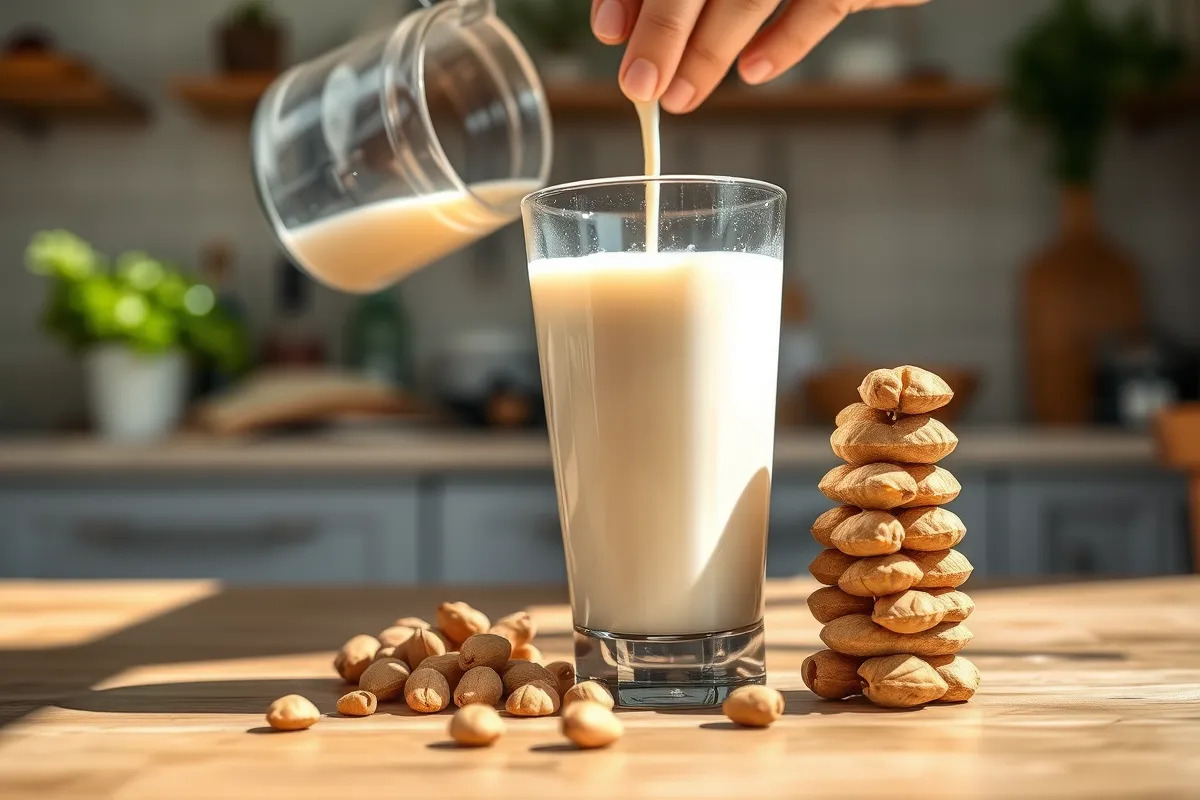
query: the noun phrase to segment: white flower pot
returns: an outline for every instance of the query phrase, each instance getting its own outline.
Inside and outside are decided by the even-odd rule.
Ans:
[[[187,360],[182,352],[172,351],[157,355],[142,355],[122,345],[103,345],[90,350],[84,357],[89,404],[92,420],[97,432],[105,439],[122,442],[145,442],[161,438],[175,428],[182,416],[186,400],[188,372]]]

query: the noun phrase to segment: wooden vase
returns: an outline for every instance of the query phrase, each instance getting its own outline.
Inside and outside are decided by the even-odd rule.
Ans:
[[[1065,187],[1062,192],[1062,225],[1054,242],[1031,261],[1024,274],[1023,297],[1028,390],[1033,417],[1038,424],[1067,425],[1085,424],[1093,420],[1095,387],[1094,375],[1096,356],[1104,344],[1136,334],[1142,326],[1142,304],[1139,278],[1135,264],[1097,228],[1092,191],[1084,187]]]

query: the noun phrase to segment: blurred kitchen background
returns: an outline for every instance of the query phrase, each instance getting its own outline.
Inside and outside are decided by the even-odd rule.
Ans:
[[[561,582],[565,575],[542,411],[521,228],[515,224],[369,298],[342,294],[317,285],[285,260],[258,205],[249,162],[248,123],[257,98],[280,69],[394,22],[417,4],[384,0],[165,3],[158,0],[8,0],[0,5],[0,254],[0,577],[216,577],[234,581]],[[779,426],[768,574],[802,574],[818,549],[807,527],[828,505],[815,483],[834,462],[827,443],[833,417],[868,369],[914,362],[940,372],[959,393],[946,415],[963,443],[947,463],[965,487],[953,507],[971,529],[963,547],[983,580],[1187,572],[1200,560],[1200,500],[1188,508],[1189,470],[1200,476],[1200,427],[1186,405],[1200,390],[1200,0],[936,0],[921,7],[857,14],[779,82],[750,90],[732,78],[698,114],[663,121],[664,172],[725,174],[772,180],[789,192]],[[538,63],[555,118],[554,182],[641,172],[636,116],[615,88],[618,53],[590,39],[587,0],[497,0]]]

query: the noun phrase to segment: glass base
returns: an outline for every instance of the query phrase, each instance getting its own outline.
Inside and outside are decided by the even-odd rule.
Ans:
[[[719,705],[738,686],[765,683],[765,657],[764,626],[761,620],[752,625],[726,632],[679,636],[650,636],[626,635],[594,630],[576,626],[574,638],[578,681],[597,680],[608,687],[618,706],[642,708],[681,708]]]

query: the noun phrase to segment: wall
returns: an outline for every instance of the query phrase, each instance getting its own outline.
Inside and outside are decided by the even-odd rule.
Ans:
[[[670,120],[665,131],[666,170],[756,176],[786,185],[790,198],[788,272],[802,281],[827,353],[884,362],[951,362],[975,365],[985,377],[971,417],[977,421],[1011,421],[1022,416],[1016,288],[1021,265],[1049,237],[1056,224],[1055,193],[1041,172],[1042,144],[997,111],[966,127],[926,127],[903,137],[890,127],[867,124],[768,125]],[[58,127],[41,139],[0,128],[0,346],[0,428],[56,424],[79,414],[81,381],[75,361],[36,329],[43,287],[23,270],[20,255],[32,231],[47,227],[70,227],[109,253],[135,246],[184,263],[195,263],[203,243],[216,235],[234,242],[238,258],[237,287],[261,326],[268,318],[275,248],[251,188],[245,127],[207,123],[192,116],[166,90],[172,75],[210,70],[209,29],[227,1],[163,2],[159,0],[8,0],[0,6],[0,34],[28,22],[49,27],[65,50],[83,53],[148,98],[156,115],[148,128]],[[1193,343],[1200,342],[1200,224],[1200,128],[1194,120],[1141,137],[1120,131],[1109,148],[1099,193],[1106,228],[1140,261],[1153,317],[1164,329]],[[421,357],[426,362],[451,333],[474,324],[527,326],[530,315],[520,233],[514,226],[477,253],[451,258],[414,275],[400,288],[416,320]],[[865,14],[834,36],[895,26],[898,13],[919,14],[928,55],[968,80],[996,80],[1002,71],[1002,47],[1046,1],[941,0],[915,11]],[[640,157],[632,116],[603,126],[566,126],[558,131],[555,180],[638,172]],[[388,4],[363,1],[280,0],[275,4],[290,22],[296,56],[312,56],[349,37],[365,16]],[[315,311],[334,348],[349,299],[319,289]],[[809,72],[818,70],[827,48],[814,53]]]

